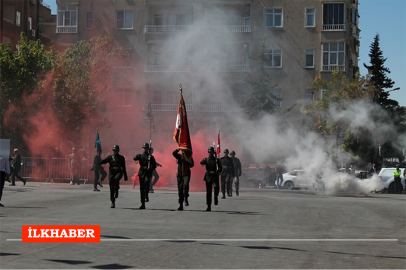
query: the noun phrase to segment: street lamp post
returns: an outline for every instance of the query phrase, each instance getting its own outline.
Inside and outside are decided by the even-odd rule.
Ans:
[[[150,101],[148,104],[146,117],[143,119],[148,119],[149,121],[149,139],[150,149],[152,146],[151,147],[152,142],[152,132],[153,132],[157,131],[155,130],[154,117],[152,111],[152,106]]]

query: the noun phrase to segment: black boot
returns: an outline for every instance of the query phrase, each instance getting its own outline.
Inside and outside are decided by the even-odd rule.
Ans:
[[[145,209],[145,203],[141,203],[143,204],[138,208],[141,209]]]
[[[115,208],[115,202],[113,200],[111,203],[111,208]]]
[[[211,205],[208,205],[206,211],[211,211]]]
[[[183,209],[183,203],[180,203],[180,205],[178,209],[180,211],[184,210]]]
[[[237,188],[236,191],[236,196],[239,196],[239,193]]]
[[[217,205],[218,205],[218,196],[215,196],[214,199],[214,204]]]
[[[223,194],[223,195],[221,199],[226,199],[226,197],[224,193]]]
[[[115,198],[118,198],[119,194],[118,190],[116,190],[115,193]]]
[[[189,206],[188,199],[189,198],[185,198],[185,206]]]

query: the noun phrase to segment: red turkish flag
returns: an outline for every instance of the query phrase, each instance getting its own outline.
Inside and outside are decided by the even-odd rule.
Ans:
[[[219,130],[217,139],[217,143],[216,154],[219,155],[221,151],[220,144],[220,130]]]
[[[186,157],[189,159],[192,157],[192,148],[189,130],[187,118],[186,106],[183,97],[182,92],[180,96],[180,101],[178,107],[177,116],[174,135],[174,139],[178,144],[178,148],[184,151]]]

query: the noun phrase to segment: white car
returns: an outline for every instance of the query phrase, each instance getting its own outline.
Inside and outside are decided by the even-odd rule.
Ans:
[[[384,183],[386,189],[387,188],[388,189],[388,193],[394,193],[395,189],[394,184],[394,177],[393,173],[396,168],[382,168],[378,175],[382,182]],[[405,187],[405,180],[403,175],[405,168],[400,168],[401,172],[401,176],[400,176],[403,187]]]
[[[322,189],[324,188],[324,184],[321,180],[321,176],[318,176],[315,180],[314,177],[308,174],[303,170],[295,170],[290,172],[283,174],[283,182],[280,184],[287,189],[294,190],[292,189],[299,188],[303,188]]]

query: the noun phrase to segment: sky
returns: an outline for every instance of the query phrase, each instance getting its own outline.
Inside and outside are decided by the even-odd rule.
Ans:
[[[368,55],[370,50],[370,46],[374,40],[376,34],[380,34],[380,47],[386,60],[385,65],[392,72],[387,76],[395,82],[394,88],[400,87],[400,90],[391,92],[390,98],[398,101],[401,106],[406,106],[406,15],[406,0],[359,0],[359,17],[360,39],[360,52],[358,64],[360,68],[361,75],[366,75],[368,71],[364,68],[363,63],[369,64],[370,59]],[[52,14],[56,14],[56,0],[43,0],[47,4],[51,7]]]

